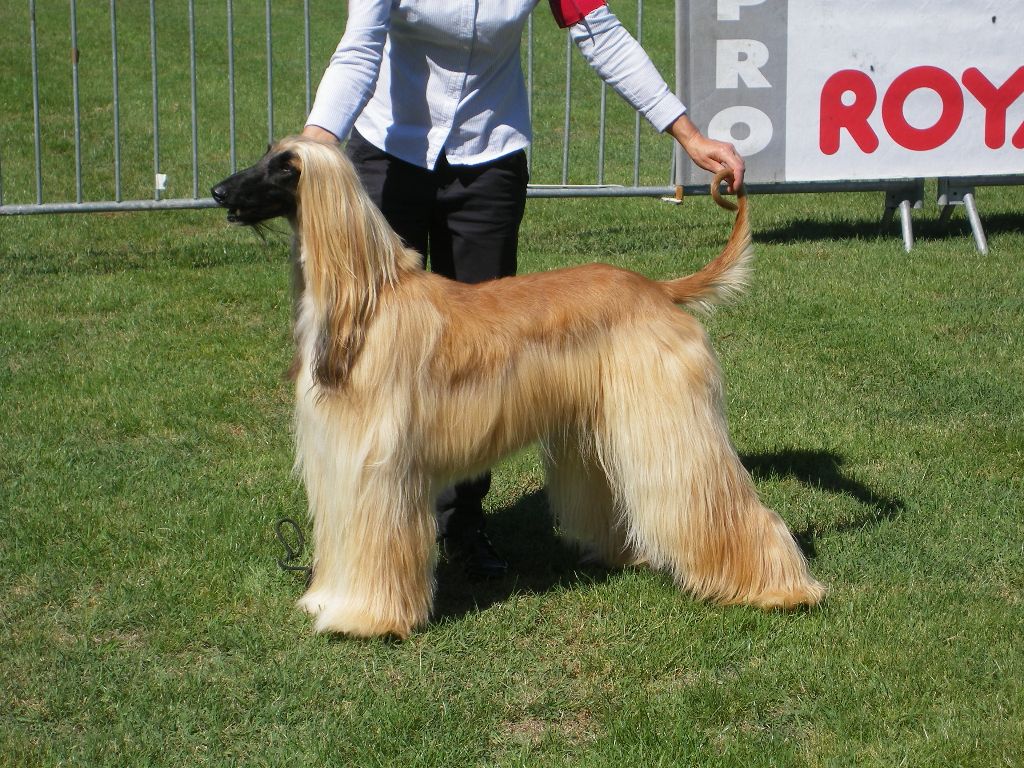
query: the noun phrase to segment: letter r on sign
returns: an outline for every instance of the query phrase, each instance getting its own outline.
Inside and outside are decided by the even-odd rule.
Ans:
[[[878,138],[868,121],[877,102],[877,94],[873,81],[866,73],[856,70],[842,70],[831,75],[822,87],[819,116],[819,147],[822,153],[832,156],[840,150],[840,131],[845,128],[863,153],[873,153],[879,146]]]
[[[771,84],[759,69],[769,62],[769,50],[761,41],[747,39],[718,40],[716,50],[716,88],[721,89],[739,88],[739,79],[749,88],[771,88]]]

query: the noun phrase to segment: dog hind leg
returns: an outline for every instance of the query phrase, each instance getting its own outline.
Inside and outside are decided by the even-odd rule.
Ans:
[[[726,603],[746,603],[765,608],[815,604],[824,597],[825,588],[810,576],[805,560],[782,518],[759,502],[753,483],[730,443],[725,420],[719,368],[704,336],[689,331],[672,339],[664,330],[661,338],[639,340],[635,335],[611,353],[616,363],[605,367],[603,431],[598,440],[604,466],[608,466],[613,489],[623,505],[629,539],[638,554],[655,566],[669,569],[681,585],[699,597]]]
[[[585,561],[591,557],[608,566],[619,567],[636,564],[640,562],[628,543],[624,526],[616,507],[614,497],[605,474],[598,461],[592,436],[573,432],[550,437],[544,443],[542,451],[547,479],[546,489],[551,509],[563,537],[578,545],[583,552]]]

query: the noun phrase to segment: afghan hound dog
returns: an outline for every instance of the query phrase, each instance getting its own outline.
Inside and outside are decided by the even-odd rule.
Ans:
[[[537,440],[542,446],[550,505],[562,534],[611,566],[643,563],[669,572],[680,586],[698,598],[770,608],[815,604],[825,596],[782,518],[763,505],[727,434],[720,367],[700,323],[676,305],[705,309],[742,290],[752,253],[746,201],[741,191],[737,206],[719,195],[720,173],[711,189],[720,205],[737,212],[729,242],[719,256],[695,274],[659,283],[612,265],[593,264],[466,285],[424,271],[421,255],[406,247],[368,197],[344,153],[337,147],[293,137],[275,144],[257,164],[228,178],[211,190],[231,221],[252,225],[283,215],[294,229],[297,283],[295,387],[296,469],[304,481],[314,533],[313,574],[299,606],[316,617],[317,631],[403,638],[430,618],[435,584],[435,497],[446,485],[481,473],[505,455]]]

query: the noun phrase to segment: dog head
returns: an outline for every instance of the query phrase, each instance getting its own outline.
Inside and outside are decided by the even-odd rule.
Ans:
[[[277,142],[256,164],[225,179],[210,190],[214,200],[228,211],[228,220],[258,228],[270,218],[286,216],[293,230],[294,277],[309,321],[301,324],[317,330],[311,363],[316,381],[326,390],[343,386],[360,354],[366,330],[385,288],[396,286],[403,275],[422,270],[421,258],[417,252],[407,249],[363,188],[356,171],[340,146],[294,135]]]
[[[257,163],[226,178],[211,189],[211,195],[218,205],[228,209],[228,221],[253,226],[276,217],[294,218],[297,211],[297,193],[301,169],[301,163],[297,154],[283,141],[270,148]]]

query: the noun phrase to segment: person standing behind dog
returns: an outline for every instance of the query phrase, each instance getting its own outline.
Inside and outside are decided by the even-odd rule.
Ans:
[[[320,82],[303,135],[332,143],[350,136],[346,150],[370,196],[405,243],[420,252],[434,272],[462,282],[474,283],[515,274],[518,234],[525,207],[528,173],[525,149],[531,138],[528,98],[520,60],[520,41],[527,19],[540,0],[350,0],[346,30]],[[602,0],[548,0],[556,23],[568,30],[581,53],[596,72],[659,131],[671,134],[698,166],[714,173],[726,166],[734,172],[734,189],[742,185],[744,162],[731,145],[703,137],[639,45]],[[471,577],[496,577],[508,568],[485,535],[482,502],[490,486],[490,473],[442,491],[438,500],[439,541],[450,559],[462,561]]]

